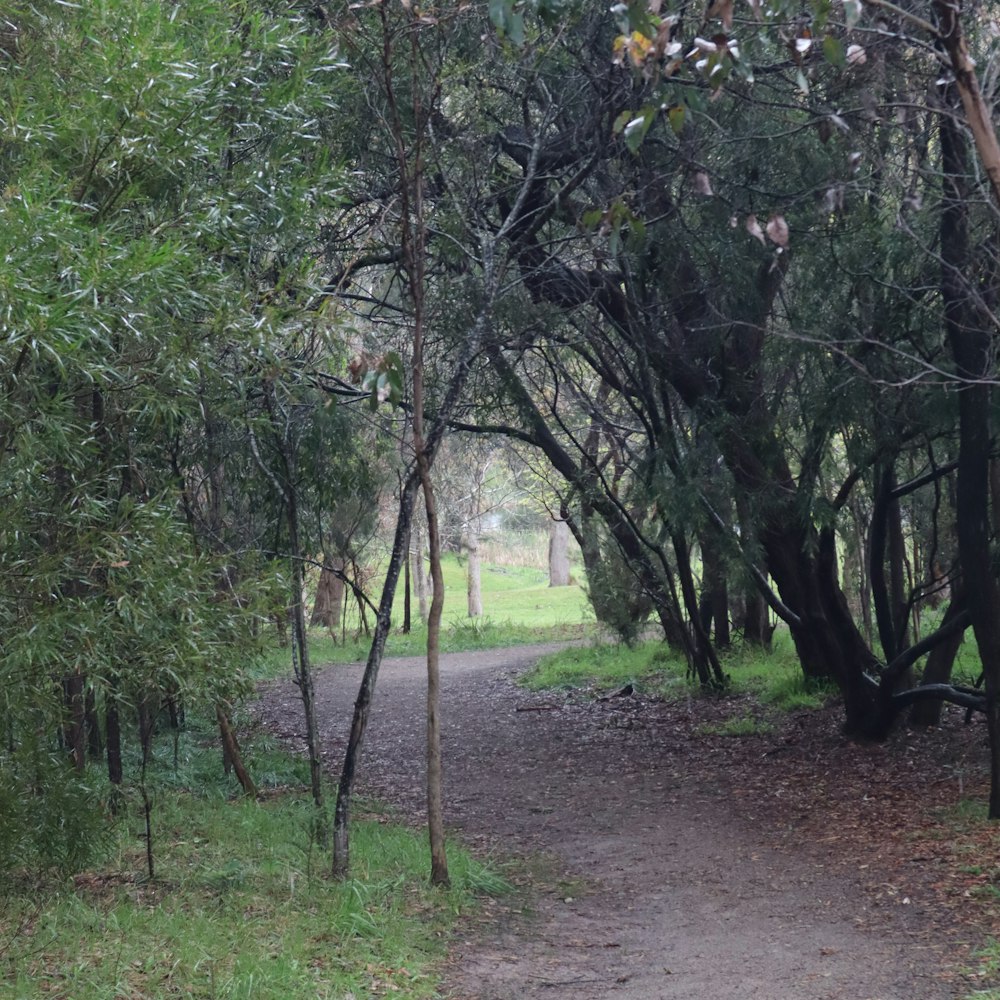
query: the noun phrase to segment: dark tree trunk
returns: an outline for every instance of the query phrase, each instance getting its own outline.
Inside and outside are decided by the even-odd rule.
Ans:
[[[350,857],[349,821],[355,775],[386,641],[390,629],[393,600],[403,562],[407,555],[407,545],[417,490],[420,484],[419,476],[414,473],[408,477],[401,492],[395,536],[376,617],[371,645],[360,687],[355,703],[351,727],[340,778],[334,818],[332,872],[335,878],[346,879],[349,873]]]
[[[964,639],[964,632],[958,631],[931,651],[921,679],[922,684],[944,684],[949,682],[956,657]],[[924,700],[915,702],[910,712],[910,720],[914,725],[929,727],[939,725],[943,703],[938,700]],[[952,586],[953,597],[943,617],[941,626],[947,625],[968,608],[959,583]]]
[[[747,592],[745,596],[741,621],[741,628],[743,640],[746,644],[770,651],[774,628],[769,623],[767,604],[759,590],[754,589]]]
[[[64,684],[66,711],[66,722],[64,734],[66,748],[69,752],[75,769],[80,773],[85,769],[87,740],[86,725],[85,690],[85,679],[79,672],[65,677]]]
[[[105,699],[105,724],[106,752],[109,782],[117,786],[121,786],[123,775],[120,718],[116,684],[111,684]]]
[[[88,751],[89,757],[93,760],[99,760],[103,755],[104,750],[102,741],[100,721],[98,715],[95,689],[91,686],[87,688],[85,699],[85,720]]]
[[[896,658],[907,644],[907,625],[904,575],[905,571],[905,548],[902,530],[900,503],[893,494],[896,484],[892,463],[887,463],[879,477],[873,507],[869,549],[869,573],[879,635],[885,661],[890,662]]]
[[[729,598],[725,567],[719,550],[714,540],[705,534],[700,539],[703,568],[702,606],[704,610],[702,622],[706,632],[711,630],[714,636],[715,646],[720,649],[727,649],[731,644]]]
[[[991,561],[989,497],[991,452],[990,413],[992,402],[992,334],[972,304],[966,276],[971,264],[967,219],[967,151],[964,137],[950,115],[940,115],[940,125],[945,201],[941,219],[942,295],[945,305],[945,325],[958,377],[965,381],[958,392],[960,427],[956,509],[958,544],[965,592],[985,678],[987,723],[990,743],[991,770],[989,816],[1000,819],[1000,591]]]
[[[409,557],[404,560],[403,568],[404,580],[404,607],[403,614],[402,633],[406,635],[410,635],[412,628],[412,591],[411,560]],[[406,547],[409,548],[408,542]]]
[[[691,628],[691,655],[692,665],[701,685],[706,688],[720,689],[725,686],[725,677],[709,637],[700,620],[698,601],[690,561],[690,551],[686,539],[679,533],[675,532],[672,537],[677,567],[677,573]]]

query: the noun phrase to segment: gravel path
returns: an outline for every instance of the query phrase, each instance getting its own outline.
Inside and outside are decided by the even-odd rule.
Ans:
[[[621,709],[627,699],[582,703],[516,688],[513,679],[549,648],[540,646],[442,656],[443,738],[447,823],[470,843],[516,854],[545,853],[562,877],[534,898],[532,918],[508,918],[484,932],[478,927],[456,941],[448,976],[454,1000],[598,1000],[731,1000],[947,1000],[963,994],[941,971],[923,915],[905,899],[876,903],[852,874],[813,851],[774,847],[774,828],[697,761],[661,711],[646,716]],[[361,792],[387,800],[418,820],[422,815],[424,675],[420,658],[384,662],[361,767]],[[318,674],[316,688],[324,760],[330,771],[338,771],[361,667],[330,667]],[[263,692],[264,716],[284,737],[296,738],[301,728],[299,692],[289,683],[274,683]]]

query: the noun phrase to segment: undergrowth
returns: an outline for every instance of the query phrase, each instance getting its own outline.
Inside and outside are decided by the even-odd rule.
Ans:
[[[657,640],[630,647],[622,645],[596,645],[567,649],[544,657],[521,681],[532,690],[584,687],[604,691],[630,683],[647,695],[669,699],[698,691],[698,682],[689,673],[684,659]],[[833,693],[831,686],[810,681],[804,677],[787,633],[777,632],[770,652],[743,646],[721,654],[721,663],[727,678],[727,692],[734,694],[752,694],[763,703],[781,711],[822,707]]]
[[[427,852],[423,836],[393,824],[372,809],[352,827],[353,879],[339,884],[327,877],[329,850],[323,840],[327,822],[320,822],[307,791],[307,765],[259,736],[248,741],[247,758],[262,793],[258,802],[237,796],[235,782],[223,774],[213,731],[196,727],[179,734],[176,746],[169,732],[158,739],[151,776],[156,878],[146,878],[141,805],[135,791],[127,791],[119,821],[110,824],[110,846],[101,864],[69,880],[24,873],[11,875],[0,894],[0,998],[25,998],[50,995],[85,1000],[116,997],[246,998],[284,1000],[392,995],[407,998],[437,997],[435,965],[442,957],[449,928],[479,895],[506,892],[506,881],[493,869],[452,846],[448,855],[453,888],[443,891],[429,887]]]

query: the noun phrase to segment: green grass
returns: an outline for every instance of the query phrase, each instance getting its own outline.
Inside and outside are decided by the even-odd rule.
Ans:
[[[464,561],[450,553],[444,560],[445,602],[442,636],[442,652],[458,652],[579,638],[594,631],[594,618],[584,590],[576,584],[567,587],[549,588],[547,572],[537,567],[513,565],[483,565],[481,577],[484,616],[470,619],[466,612],[466,582]],[[310,630],[310,652],[314,664],[362,662],[368,655],[370,642],[364,634],[358,634],[359,623],[355,613],[348,616],[348,629],[334,639],[326,629]],[[387,642],[386,656],[418,656],[426,650],[426,629],[419,621],[415,595],[412,609],[413,627],[407,636],[399,631],[403,613],[403,596],[401,586],[394,603],[393,622],[395,627]],[[256,671],[257,679],[285,675],[291,670],[288,649],[274,648],[264,656]]]
[[[786,629],[780,628],[774,634],[771,651],[767,652],[744,646],[735,647],[723,656],[723,667],[730,679],[731,689],[736,693],[751,693],[762,702],[780,711],[821,708],[838,692],[832,682],[814,680],[805,677],[799,664],[791,638]]]
[[[586,687],[600,691],[616,689],[630,682],[643,692],[662,696],[688,689],[684,663],[661,643],[649,642],[633,647],[603,644],[565,649],[542,658],[532,670],[524,675],[521,682],[531,690]]]
[[[970,972],[975,977],[984,980],[996,982],[1000,977],[1000,940],[992,937],[984,947],[979,950],[976,955],[977,967]],[[1000,1000],[1000,988],[993,987],[981,990],[974,990],[965,996],[964,1000]]]
[[[535,690],[560,687],[585,687],[606,691],[630,682],[645,693],[667,698],[690,694],[698,690],[697,680],[688,676],[686,662],[660,642],[652,641],[631,647],[616,645],[598,645],[568,649],[543,658],[522,680],[526,686]],[[780,631],[775,634],[774,650],[770,653],[744,647],[723,655],[722,666],[729,679],[729,691],[736,694],[751,693],[763,703],[781,711],[816,708],[825,704],[833,692],[829,686],[812,684],[803,676],[787,633]]]
[[[705,724],[698,727],[698,731],[704,735],[717,735],[727,737],[741,737],[767,735],[774,732],[774,725],[769,721],[747,714],[748,715],[735,716],[717,724]]]
[[[253,998],[259,1000],[366,997],[385,994],[406,998],[437,997],[436,963],[442,959],[449,929],[479,894],[505,892],[506,883],[496,871],[453,846],[448,853],[453,887],[445,892],[429,887],[426,839],[371,812],[352,827],[353,879],[341,884],[326,878],[330,852],[317,841],[316,812],[304,788],[305,764],[260,739],[250,742],[248,757],[265,797],[257,802],[235,797],[208,732],[183,733],[177,771],[168,740],[157,748],[157,765],[151,777],[156,879],[145,879],[141,813],[134,791],[127,795],[127,816],[114,831],[113,846],[101,865],[69,881],[23,876],[0,888],[0,998],[62,997],[83,1000],[129,997]]]

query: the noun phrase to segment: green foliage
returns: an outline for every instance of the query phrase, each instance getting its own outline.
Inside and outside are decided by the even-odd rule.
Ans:
[[[193,706],[233,700],[246,690],[245,668],[252,666],[254,620],[270,598],[271,577],[245,544],[237,557],[192,534],[205,477],[199,438],[211,414],[242,418],[247,371],[276,356],[293,317],[301,315],[318,217],[334,205],[340,179],[320,139],[335,106],[332,82],[340,65],[328,42],[293,6],[201,0],[175,7],[101,0],[80,5],[45,1],[7,5],[2,33],[4,70],[0,80],[0,419],[0,703],[7,727],[0,759],[7,794],[25,799],[19,820],[4,825],[5,863],[32,855],[63,867],[81,863],[93,810],[89,776],[80,779],[61,764],[59,743],[75,709],[64,695],[64,683],[80,683],[102,722],[105,708],[117,706],[126,726],[137,703],[168,695]],[[30,775],[44,772],[52,780],[40,785]],[[55,836],[51,816],[64,816]]]
[[[987,981],[997,981],[1000,977],[1000,941],[992,937],[975,955],[977,966],[972,974],[979,979]],[[968,993],[962,1000],[1000,1000],[1000,987],[977,989]]]
[[[13,754],[4,755],[0,776],[0,874],[14,870],[46,871],[50,869],[66,874],[78,871],[101,850],[107,837],[107,824],[101,811],[100,789],[93,777],[76,774],[65,755],[48,748],[21,744]]]
[[[635,643],[641,634],[653,609],[652,601],[619,551],[612,543],[605,543],[599,557],[589,561],[587,573],[587,594],[597,620],[629,645]]]
[[[299,788],[309,780],[306,766],[259,735],[250,739],[247,750],[265,798],[260,802],[229,798],[234,786],[222,774],[218,750],[208,730],[193,718],[194,729],[181,733],[177,770],[168,732],[156,741],[150,778],[157,798],[160,881],[145,884],[135,878],[143,866],[138,803],[132,803],[99,864],[77,878],[75,884],[9,881],[0,895],[0,997],[36,996],[47,986],[82,1000],[119,995],[251,996],[269,999],[368,996],[388,990],[414,998],[438,996],[436,967],[452,924],[475,906],[475,897],[509,891],[502,874],[455,847],[448,852],[453,885],[446,893],[429,888],[426,877],[426,849],[422,836],[393,824],[373,810],[356,826],[352,839],[356,877],[344,885],[325,876],[328,859],[314,839],[314,808]]]

